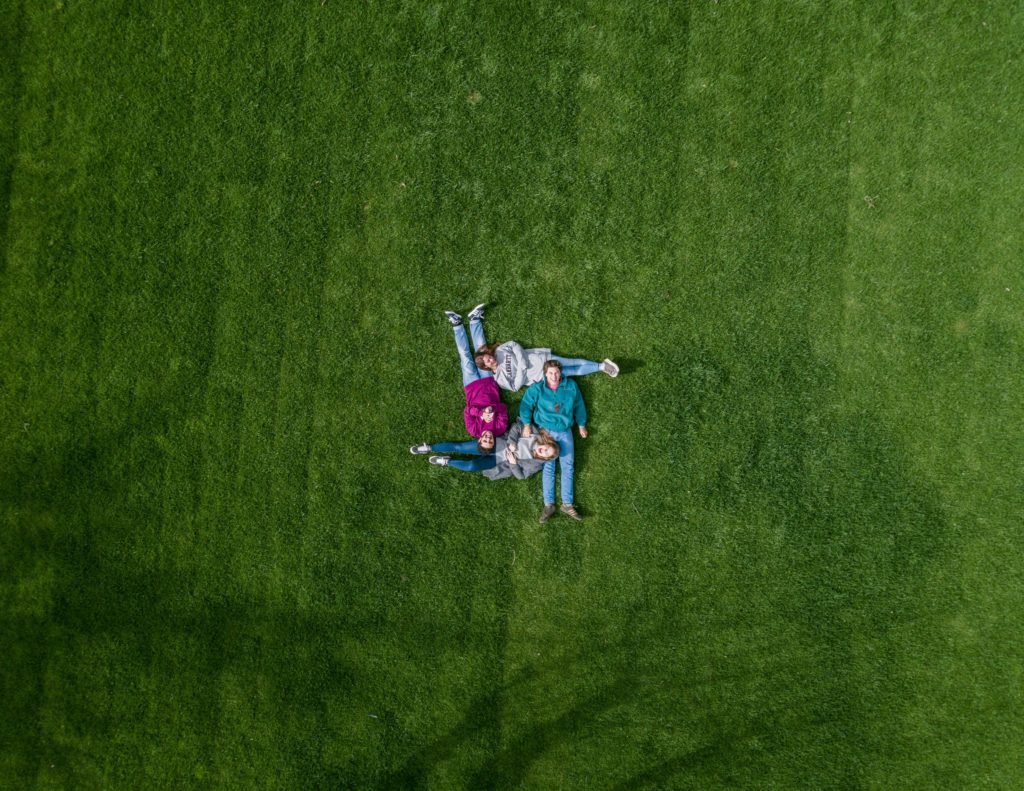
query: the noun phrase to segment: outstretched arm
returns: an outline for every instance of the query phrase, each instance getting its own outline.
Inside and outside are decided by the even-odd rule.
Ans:
[[[493,414],[492,429],[496,436],[505,433],[508,428],[508,422],[509,418],[507,408],[504,404],[499,404]]]
[[[581,437],[586,438],[588,434],[586,426],[587,420],[587,413],[582,394],[577,388],[576,396],[574,406],[574,414],[575,420],[579,427]]]

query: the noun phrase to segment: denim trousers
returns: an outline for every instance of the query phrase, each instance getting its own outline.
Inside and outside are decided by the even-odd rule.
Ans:
[[[478,379],[494,376],[491,372],[479,369],[476,365],[474,358],[474,351],[486,343],[481,321],[470,321],[470,333],[472,337],[473,347],[471,351],[469,340],[464,325],[453,326],[456,346],[459,354],[464,388]]]
[[[483,471],[495,467],[497,462],[495,454],[489,451],[481,452],[475,439],[461,442],[446,442],[431,444],[430,450],[445,454],[454,453],[473,455],[479,457],[471,460],[457,459],[450,459],[447,465],[456,469],[468,472]]]
[[[551,358],[561,363],[563,376],[582,376],[591,374],[600,371],[600,363],[583,359],[562,357],[558,355],[552,354]]]
[[[566,431],[548,431],[559,444],[560,454],[558,459],[545,462],[542,473],[542,482],[544,505],[553,505],[555,501],[555,473],[556,463],[561,469],[561,497],[563,504],[574,504],[574,485],[573,481],[574,461],[574,440],[571,428]]]

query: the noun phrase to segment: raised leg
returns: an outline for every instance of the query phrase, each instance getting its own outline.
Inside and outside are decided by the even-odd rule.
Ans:
[[[474,352],[478,351],[486,342],[482,319],[476,319],[471,317],[470,322],[470,334],[473,346]]]
[[[464,326],[460,324],[453,327],[454,336],[460,359],[462,373],[463,385],[465,387],[472,382],[482,378],[481,373],[476,365],[469,347],[469,340]]]

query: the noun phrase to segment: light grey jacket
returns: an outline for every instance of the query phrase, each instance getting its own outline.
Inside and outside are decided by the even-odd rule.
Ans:
[[[533,452],[537,445],[537,442],[540,437],[536,432],[527,437],[519,437],[516,443],[515,451],[518,458],[522,459],[535,461],[542,466],[544,462],[534,459]]]
[[[531,454],[536,442],[536,434],[526,438],[521,437],[524,425],[520,420],[516,420],[507,433],[496,439],[494,449],[496,461],[496,466],[490,469],[482,471],[482,475],[491,480],[498,480],[509,477],[515,477],[521,480],[529,477],[542,469],[544,462],[534,459]],[[518,463],[514,465],[510,464],[505,456],[505,450],[511,444],[517,451]],[[524,442],[529,449],[523,454]]]
[[[539,348],[525,349],[517,342],[511,341],[498,346],[495,351],[497,367],[494,377],[500,388],[515,391],[541,380],[543,376],[543,364],[551,358],[551,348]]]

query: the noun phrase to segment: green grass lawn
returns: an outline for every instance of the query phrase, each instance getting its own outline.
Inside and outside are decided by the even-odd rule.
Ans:
[[[1009,789],[1024,787],[1024,309],[1024,7],[1015,2],[814,2],[354,3],[314,0],[250,3],[13,1],[0,8],[0,602],[0,788]],[[444,308],[464,310],[486,300],[489,337],[622,364],[623,376],[582,378],[592,436],[577,443],[577,501],[586,521],[539,524],[540,480],[491,482],[410,457],[411,443],[463,438],[461,380]]]

